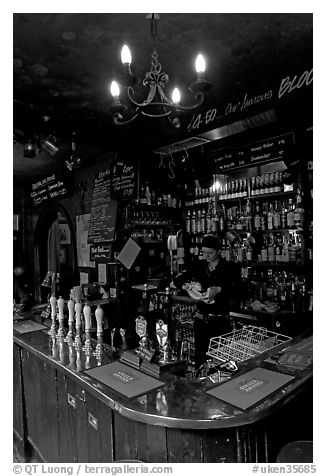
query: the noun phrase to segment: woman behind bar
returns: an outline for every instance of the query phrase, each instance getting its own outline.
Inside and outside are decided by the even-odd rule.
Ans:
[[[197,311],[195,315],[194,331],[195,333],[195,358],[197,366],[205,361],[210,338],[229,332],[232,330],[230,321],[228,317],[230,297],[233,279],[233,270],[230,264],[223,259],[220,254],[221,244],[219,238],[212,235],[206,235],[202,241],[202,251],[203,259],[180,274],[173,280],[177,288],[187,291],[190,296],[197,301]]]

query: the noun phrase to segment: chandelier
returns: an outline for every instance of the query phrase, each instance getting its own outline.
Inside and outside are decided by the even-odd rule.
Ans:
[[[147,96],[142,102],[138,102],[135,98],[134,88],[140,81],[134,76],[131,70],[131,64],[132,60],[131,53],[127,45],[124,45],[121,52],[121,59],[123,66],[123,75],[119,81],[112,81],[110,91],[113,97],[111,108],[113,115],[113,120],[116,125],[123,125],[131,123],[137,118],[141,116],[146,116],[152,118],[161,118],[166,117],[174,127],[179,128],[180,126],[178,115],[183,112],[192,110],[203,104],[205,97],[205,93],[211,89],[212,84],[205,79],[205,62],[204,58],[200,53],[197,57],[196,62],[197,79],[189,86],[189,90],[195,94],[195,104],[188,106],[184,106],[180,105],[181,95],[177,86],[173,91],[171,99],[165,94],[165,87],[169,80],[168,75],[164,72],[158,59],[158,54],[155,45],[157,37],[157,22],[159,19],[159,14],[150,14],[145,17],[151,19],[151,36],[154,42],[154,47],[151,56],[151,64],[150,71],[146,73],[142,83],[145,87],[149,89]],[[128,104],[122,104],[120,98],[121,86],[125,91]]]

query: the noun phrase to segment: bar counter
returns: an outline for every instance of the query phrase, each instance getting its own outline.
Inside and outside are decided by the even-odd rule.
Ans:
[[[84,351],[77,362],[66,342],[59,346],[50,338],[47,329],[22,334],[14,332],[14,434],[26,454],[26,446],[38,455],[41,461],[54,462],[107,462],[130,459],[137,459],[147,462],[273,462],[281,446],[292,439],[298,439],[296,423],[298,407],[309,423],[310,410],[308,401],[312,392],[312,364],[301,371],[283,367],[272,358],[284,347],[289,347],[300,341],[306,334],[241,364],[234,377],[257,367],[287,373],[295,377],[279,390],[245,411],[210,395],[205,391],[215,386],[204,380],[188,380],[172,375],[164,377],[164,386],[139,397],[128,399],[85,373],[86,369],[94,368],[112,361],[112,354],[104,353],[100,362],[92,355],[86,361]],[[302,421],[301,428],[306,428]]]

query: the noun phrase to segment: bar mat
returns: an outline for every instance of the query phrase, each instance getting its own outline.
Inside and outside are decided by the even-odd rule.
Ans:
[[[162,387],[164,383],[156,379],[142,373],[120,362],[114,362],[95,368],[84,371],[86,374],[90,375],[99,381],[128,398],[132,398],[137,397],[158,388]]]
[[[256,404],[266,397],[285,385],[295,377],[258,367],[250,371],[237,377],[233,378],[229,381],[206,392],[215,397],[242,409],[245,410]]]
[[[13,324],[13,329],[21,333],[25,333],[32,332],[40,330],[47,329],[47,327],[41,324],[31,320],[25,320],[27,321],[15,322]]]

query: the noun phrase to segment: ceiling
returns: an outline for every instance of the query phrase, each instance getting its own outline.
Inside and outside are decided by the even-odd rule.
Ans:
[[[133,152],[136,143],[138,150],[151,149],[182,138],[182,131],[172,131],[161,124],[143,122],[130,128],[113,126],[110,108],[111,96],[108,92],[108,84],[121,73],[120,51],[122,44],[128,43],[133,55],[132,69],[135,75],[142,79],[150,67],[150,61],[153,44],[150,32],[150,22],[144,13],[54,13],[15,13],[13,17],[13,67],[14,129],[17,139],[14,147],[13,172],[16,180],[31,180],[60,165],[71,151],[71,133],[76,130],[76,142],[79,155],[85,163],[111,150],[124,149]],[[171,88],[176,84],[186,93],[188,84],[195,80],[194,61],[198,51],[203,53],[207,63],[206,76],[214,85],[207,97],[207,103],[218,104],[224,97],[232,97],[238,92],[251,91],[259,84],[262,89],[272,81],[281,78],[285,71],[289,74],[296,73],[312,63],[312,14],[229,13],[171,14],[159,14],[157,48],[163,71],[169,75]],[[52,158],[44,150],[34,158],[23,157],[23,136],[28,133],[37,134],[44,138],[49,134],[55,134],[59,151]],[[192,102],[189,91],[184,102]]]

